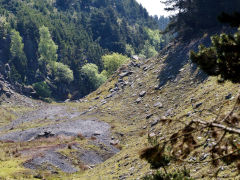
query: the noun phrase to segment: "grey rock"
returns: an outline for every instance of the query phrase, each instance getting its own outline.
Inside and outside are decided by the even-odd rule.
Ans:
[[[124,82],[123,79],[119,79],[118,82],[119,83],[123,83]]]
[[[160,118],[156,116],[155,115],[153,122],[151,123],[151,127],[155,126],[156,125],[157,125],[160,120]]]
[[[155,133],[151,133],[150,132],[149,137],[155,137],[157,135]]]
[[[123,78],[132,74],[134,72],[130,71],[126,71],[128,72],[124,72],[119,75],[120,78]]]
[[[151,127],[152,127],[158,124],[158,121],[154,121],[151,123]]]
[[[70,99],[67,99],[63,102],[65,103],[70,102]]]
[[[22,92],[25,94],[30,94],[35,92],[35,91],[32,86],[23,86],[22,88]]]
[[[146,119],[150,119],[153,115],[154,114],[148,114],[146,117]]]
[[[107,95],[105,99],[107,99],[112,97],[116,94],[115,90],[114,92],[108,95]]]
[[[112,89],[111,88],[110,93],[112,93],[116,90]]]
[[[97,136],[101,135],[101,132],[96,131],[92,134],[95,136]]]
[[[46,132],[41,132],[37,135],[36,139],[41,138],[47,138],[55,136],[55,134],[50,131],[44,131]]]
[[[119,179],[120,180],[125,180],[127,177],[128,176],[124,174],[124,175],[119,176],[118,180]]]
[[[149,68],[150,67],[143,67],[143,71],[147,71]]]
[[[124,133],[120,133],[122,132],[116,134],[120,135],[122,138],[124,135]]]
[[[96,95],[100,95],[102,92],[102,91],[100,91],[96,93],[98,94]]]
[[[107,101],[106,100],[102,100],[101,103],[101,105],[103,105],[107,103]]]
[[[140,68],[140,64],[137,63],[133,61],[130,63],[130,66],[136,67]],[[133,58],[136,60],[139,60],[137,59]],[[138,58],[138,57],[137,56],[137,58]]]
[[[164,120],[168,118],[166,116],[162,116],[161,119]]]
[[[154,104],[154,107],[163,108],[163,104],[160,102],[158,102]]]
[[[118,145],[119,144],[119,140],[111,140],[110,143],[110,145]]]
[[[146,91],[141,91],[143,92],[140,92],[139,96],[142,97],[144,97],[146,95]]]
[[[205,153],[203,154],[202,155],[199,159],[201,161],[205,160],[205,159],[210,155]]]
[[[173,114],[173,110],[172,109],[168,109],[165,113],[166,118],[168,116],[169,116]]]
[[[228,100],[232,98],[232,94],[230,92],[226,97],[225,95],[225,99]]]
[[[194,108],[195,109],[200,108],[198,107],[202,106],[203,103],[199,103],[195,105]]]
[[[159,85],[155,85],[154,88],[155,90],[159,90]]]
[[[6,92],[5,95],[8,97],[6,98],[10,98],[12,94],[10,92]]]
[[[191,157],[190,156],[189,161],[193,161],[193,162],[197,160],[197,158],[195,157]]]
[[[96,100],[97,100],[101,97],[99,96],[98,96],[93,99]]]
[[[138,98],[136,101],[137,104],[141,102],[142,100],[142,98]]]

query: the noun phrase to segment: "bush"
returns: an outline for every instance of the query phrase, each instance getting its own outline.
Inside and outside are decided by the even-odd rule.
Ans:
[[[51,64],[51,68],[54,78],[55,81],[58,82],[69,84],[70,83],[74,80],[73,72],[68,66],[63,64],[59,62],[54,62]]]
[[[112,75],[120,66],[128,61],[128,57],[117,53],[115,53],[111,54],[102,56],[103,64],[104,62],[104,67],[107,73],[108,77]]]
[[[41,97],[45,98],[49,98],[51,95],[51,91],[49,87],[45,81],[41,82],[38,82],[33,84],[33,87],[37,94]]]
[[[87,77],[94,88],[96,89],[107,80],[106,73],[106,71],[104,71],[100,74],[99,75],[98,68],[95,64],[87,63],[89,64],[84,65],[82,68],[81,72]]]

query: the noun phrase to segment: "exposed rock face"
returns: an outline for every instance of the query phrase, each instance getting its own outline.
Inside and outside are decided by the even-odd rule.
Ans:
[[[32,88],[34,87],[27,85],[29,86],[19,84],[18,82],[11,82],[10,77],[11,70],[9,65],[8,64],[2,65],[4,64],[0,64],[0,95],[4,94],[8,97],[11,97],[12,93],[13,95],[15,91],[16,92],[23,95],[29,96],[35,98],[37,97],[36,91]]]
[[[9,99],[13,93],[12,89],[11,91],[11,86],[8,82],[4,81],[1,81],[0,79],[0,95],[5,94]]]

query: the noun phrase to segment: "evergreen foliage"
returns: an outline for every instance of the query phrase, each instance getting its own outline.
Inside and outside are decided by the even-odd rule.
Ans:
[[[192,34],[198,34],[195,32],[203,32],[212,28],[218,28],[223,25],[218,21],[218,17],[222,12],[226,13],[230,13],[239,12],[240,2],[239,0],[210,0],[163,0],[168,7],[167,10],[177,12],[176,16],[171,17],[171,21],[168,27],[168,31],[170,31],[174,33],[177,32],[179,37],[187,38],[191,38]]]
[[[192,51],[190,53],[190,58],[200,66],[200,68],[210,75],[220,76],[219,81],[220,82],[227,80],[229,80],[235,83],[239,83],[240,81],[240,27],[238,30],[234,35],[222,33],[221,35],[216,35],[211,38],[212,42],[212,46],[208,48],[204,46],[203,45],[199,46],[199,52],[196,53]]]
[[[60,88],[61,82],[56,83],[54,75],[49,72],[51,62],[58,62],[66,65],[73,71],[74,81],[71,81],[71,86],[65,87],[70,91],[74,91],[78,90],[78,95],[83,96],[92,91],[87,81],[82,75],[80,71],[83,65],[87,63],[91,63],[96,64],[99,70],[103,71],[104,65],[101,57],[105,54],[110,54],[115,52],[130,56],[141,53],[147,40],[156,50],[160,50],[158,44],[153,45],[147,32],[146,31],[150,29],[156,30],[158,26],[154,18],[150,17],[145,9],[134,0],[124,0],[120,1],[106,0],[93,0],[89,1],[85,0],[67,0],[69,1],[57,0],[52,1],[48,0],[37,1],[35,0],[14,0],[8,1],[4,0],[0,0],[0,58],[2,62],[11,64],[12,70],[13,81],[17,80],[30,85],[34,83],[43,81],[49,76],[55,85]],[[16,30],[22,38],[22,43],[19,49],[23,48],[26,59],[21,57],[21,61],[17,60],[15,62],[25,62],[25,68],[10,62],[12,60],[10,40],[10,35],[12,30]],[[61,97],[64,97],[58,93],[51,93]]]
[[[170,21],[170,18],[169,17],[159,16],[161,17],[155,16],[154,15],[154,19],[157,21],[159,29],[162,31],[164,31],[168,25]]]

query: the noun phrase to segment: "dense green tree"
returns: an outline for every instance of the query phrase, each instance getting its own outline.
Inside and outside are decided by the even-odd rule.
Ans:
[[[104,68],[107,72],[108,77],[114,73],[120,66],[128,61],[128,57],[118,53],[115,53],[111,54],[102,56],[102,59],[104,64]]]
[[[18,31],[14,30],[12,30],[11,33],[11,39],[10,48],[11,56],[10,63],[13,68],[14,65],[14,70],[16,71],[12,71],[11,76],[14,78],[12,79],[17,81],[19,80],[24,81],[24,79],[26,75],[27,61],[24,51],[23,52],[24,45],[22,41],[22,37],[20,35]],[[17,77],[21,77],[20,79]],[[20,75],[17,75],[18,74]]]
[[[54,81],[60,83],[70,84],[74,79],[73,75],[73,71],[66,65],[62,64],[64,63],[57,62],[53,62],[52,61],[51,66],[52,73],[54,77]]]
[[[155,21],[158,23],[158,26],[161,31],[164,31],[168,25],[170,21],[170,18],[168,17],[160,16],[159,18],[156,14],[156,16],[154,16]]]
[[[130,44],[126,44],[126,54],[130,57],[134,55],[135,55],[135,53],[134,49]]]
[[[42,82],[34,83],[33,86],[36,92],[40,97],[47,98],[51,97],[51,92],[50,88],[46,82],[44,81]]]
[[[57,60],[57,51],[58,47],[54,42],[51,37],[50,33],[47,27],[43,26],[39,29],[40,39],[38,47],[38,51],[40,56],[39,59],[39,63],[45,67],[46,67],[46,65]]]
[[[145,28],[145,30],[148,36],[148,40],[146,41],[149,41],[150,45],[152,45],[156,50],[160,50],[161,46],[161,44],[163,41],[163,36],[160,32],[159,30],[153,30],[149,28]]]
[[[82,68],[82,70],[81,70],[84,75],[88,78],[91,84],[94,88],[95,89],[96,89],[107,80],[107,77],[104,75],[106,74],[104,70],[103,73],[99,74],[98,68],[95,64],[87,63],[89,64],[85,64]]]
[[[19,33],[18,31],[14,30],[12,30],[11,33],[11,45],[10,49],[11,55],[13,58],[16,57],[17,57],[24,54],[23,50],[24,46],[23,41],[22,43],[22,38]]]
[[[154,47],[154,46],[151,45],[148,40],[147,40],[144,45],[144,47],[141,52],[141,56],[142,54],[145,58],[149,58],[157,55],[158,53]]]

